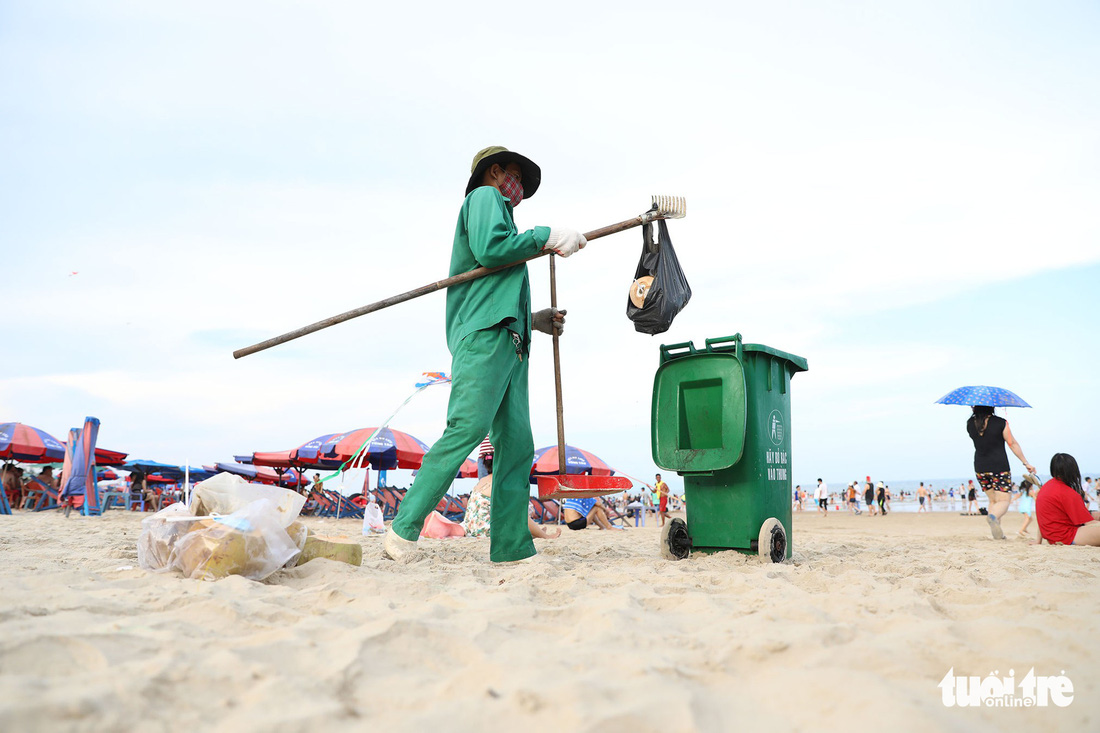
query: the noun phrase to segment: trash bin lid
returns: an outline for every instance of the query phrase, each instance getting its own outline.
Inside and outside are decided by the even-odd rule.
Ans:
[[[686,473],[709,472],[729,467],[739,462],[744,448],[747,416],[746,387],[743,365],[734,353],[697,353],[688,358],[673,359],[662,364],[655,375],[651,422],[651,445],[654,462],[663,469]]]
[[[805,358],[761,344],[743,343],[743,351],[748,352],[758,352],[765,353],[786,360],[790,365],[789,369],[792,374],[808,370],[808,363]]]

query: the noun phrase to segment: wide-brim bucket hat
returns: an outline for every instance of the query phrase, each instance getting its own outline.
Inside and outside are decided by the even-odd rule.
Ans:
[[[466,191],[466,196],[481,184],[485,172],[494,164],[506,165],[513,162],[518,164],[522,172],[522,182],[525,200],[533,197],[541,182],[541,170],[539,166],[529,159],[502,146],[491,146],[481,150],[474,156],[471,168],[471,174]]]

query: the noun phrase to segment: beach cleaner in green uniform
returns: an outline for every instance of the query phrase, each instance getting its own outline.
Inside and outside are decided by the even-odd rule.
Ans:
[[[423,463],[384,539],[384,556],[398,561],[413,558],[424,521],[447,491],[464,460],[488,434],[495,449],[491,517],[490,559],[495,562],[518,561],[537,553],[527,526],[530,469],[534,451],[529,409],[528,366],[532,328],[549,334],[563,329],[565,311],[548,308],[532,314],[529,278],[525,263],[447,289],[446,336],[452,359],[452,383],[445,431],[423,459]],[[540,226],[519,233],[513,219],[514,207],[537,192],[541,179],[540,167],[527,158],[497,145],[480,150],[473,160],[470,177],[456,227],[449,274],[453,276],[480,267],[505,265],[549,249],[566,258],[586,245],[585,237],[575,230]]]

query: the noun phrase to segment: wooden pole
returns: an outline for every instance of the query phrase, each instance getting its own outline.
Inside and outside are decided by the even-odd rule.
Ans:
[[[559,475],[566,475],[566,463],[563,412],[563,401],[560,360],[559,334],[554,322],[551,318],[551,328],[552,332],[556,406],[558,450]],[[556,285],[556,277],[555,256],[550,256],[550,292],[551,308],[557,310]]]
[[[233,352],[234,359],[238,359],[324,329],[351,319],[364,315],[459,284],[471,281],[514,266],[548,255],[551,251],[543,251],[538,254],[509,264],[490,268],[482,267],[428,284],[395,296],[339,314]],[[589,241],[637,227],[650,220],[663,217],[647,217],[648,213],[586,233],[585,238]]]

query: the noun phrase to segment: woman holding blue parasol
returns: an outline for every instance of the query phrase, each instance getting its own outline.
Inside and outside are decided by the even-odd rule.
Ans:
[[[1006,445],[1025,466],[1031,479],[1036,471],[1026,459],[1021,447],[1013,435],[1007,420],[996,415],[994,409],[999,406],[1030,407],[1027,403],[1010,391],[999,388],[980,386],[958,388],[936,402],[943,404],[960,404],[972,406],[972,413],[967,422],[967,431],[975,447],[974,469],[977,479],[989,502],[987,519],[994,539],[1004,539],[1004,533],[999,521],[1008,510],[1012,496],[1013,482],[1006,450]]]

